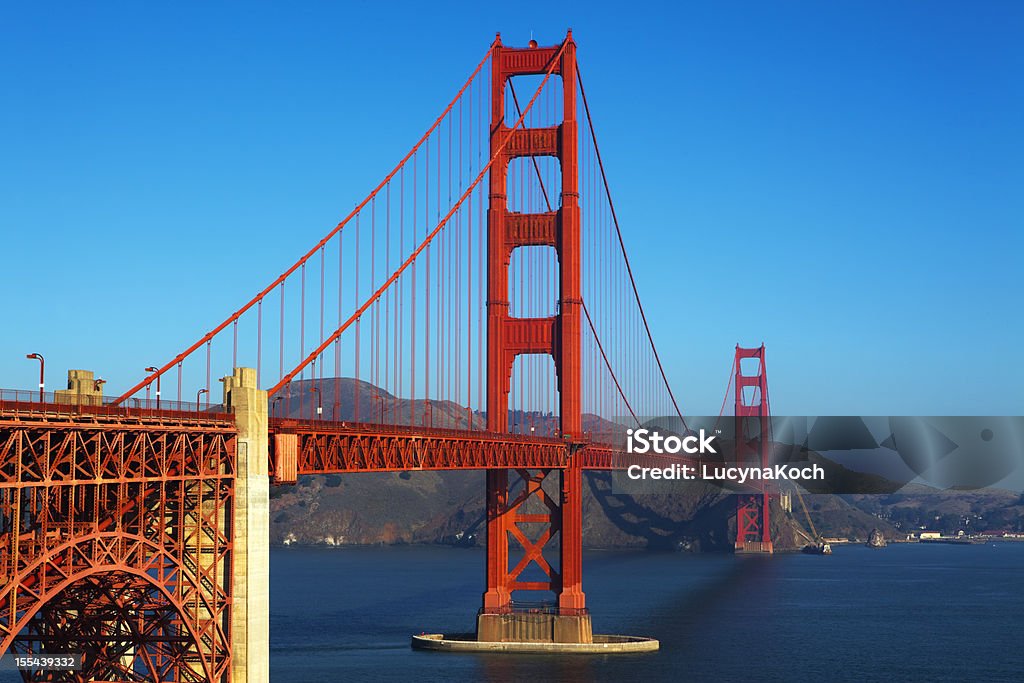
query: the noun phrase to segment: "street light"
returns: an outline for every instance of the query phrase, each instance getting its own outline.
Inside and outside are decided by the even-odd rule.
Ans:
[[[283,396],[278,396],[273,399],[271,409],[271,415],[276,417],[276,407],[278,402],[282,400]]]
[[[157,374],[156,379],[156,407],[159,411],[160,405],[160,396],[161,392],[160,388],[161,380],[161,374]],[[160,372],[158,368],[154,366],[145,368],[145,372],[156,373]],[[147,386],[147,392],[148,390],[148,385]]]
[[[315,386],[311,386],[311,392],[315,392],[317,395],[317,411],[316,413],[318,417],[322,415],[322,396],[319,387]]]
[[[200,402],[201,396],[208,393],[208,389],[204,388],[198,390],[197,395],[197,412],[201,411]]]
[[[100,378],[94,380],[93,390],[101,395],[97,397],[97,401],[96,405],[103,405],[102,394],[102,385],[107,382],[107,380]]]
[[[34,359],[40,361],[39,391],[39,402],[42,403],[44,399],[44,378],[45,362],[43,356],[37,353],[26,354],[26,359]]]

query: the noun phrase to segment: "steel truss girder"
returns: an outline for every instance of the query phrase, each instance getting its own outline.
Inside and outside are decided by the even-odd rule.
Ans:
[[[235,427],[229,420],[205,417],[28,414],[0,412],[0,650],[74,652],[76,645],[89,644],[86,668],[72,680],[87,680],[86,676],[135,680],[160,680],[227,680],[231,656],[229,630],[231,529],[235,468]],[[55,617],[75,604],[90,606],[70,621]],[[131,610],[147,615],[133,621],[126,616]]]
[[[665,467],[674,464],[692,464],[692,459],[650,454],[643,455],[626,453],[623,449],[600,443],[577,444],[551,438],[536,438],[476,431],[414,428],[363,423],[345,423],[320,421],[274,420],[271,424],[270,472],[278,481],[286,483],[278,474],[289,469],[282,461],[284,441],[294,439],[295,472],[300,475],[333,473],[457,469],[563,469],[573,466],[583,469],[623,469],[633,464],[645,467]]]

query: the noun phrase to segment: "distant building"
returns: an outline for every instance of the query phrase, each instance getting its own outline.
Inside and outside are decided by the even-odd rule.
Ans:
[[[934,531],[922,531],[919,535],[919,540],[936,539],[941,538],[941,533]]]

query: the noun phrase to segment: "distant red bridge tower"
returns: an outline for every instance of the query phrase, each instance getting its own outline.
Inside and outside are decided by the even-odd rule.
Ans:
[[[764,467],[769,466],[771,445],[770,422],[770,408],[765,367],[765,348],[763,344],[757,348],[742,348],[737,345],[735,353],[735,418],[736,462],[741,465],[758,465]],[[735,552],[773,553],[773,546],[770,530],[770,492],[761,480],[761,492],[737,495],[736,533]],[[753,374],[745,375],[742,368],[744,359],[756,359],[756,369]]]

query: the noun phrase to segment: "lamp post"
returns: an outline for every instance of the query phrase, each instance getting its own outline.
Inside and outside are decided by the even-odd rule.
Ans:
[[[160,405],[160,399],[161,391],[160,387],[161,383],[161,374],[157,374],[156,379],[156,407],[159,411]],[[152,373],[159,372],[159,368],[154,366],[145,368],[145,371]],[[147,387],[148,390],[148,384]]]
[[[201,396],[208,393],[208,389],[204,388],[198,390],[197,395],[197,412],[201,412],[200,402]]]
[[[276,416],[276,407],[278,402],[282,400],[283,396],[277,396],[272,400],[271,413],[272,416]]]
[[[37,353],[31,353],[26,355],[26,359],[34,359],[40,361],[39,390],[39,402],[42,403],[44,399],[44,391],[45,361],[42,355]]]
[[[318,417],[322,415],[322,396],[319,387],[315,386],[311,386],[311,392],[315,392],[317,395],[317,405],[316,414]]]

